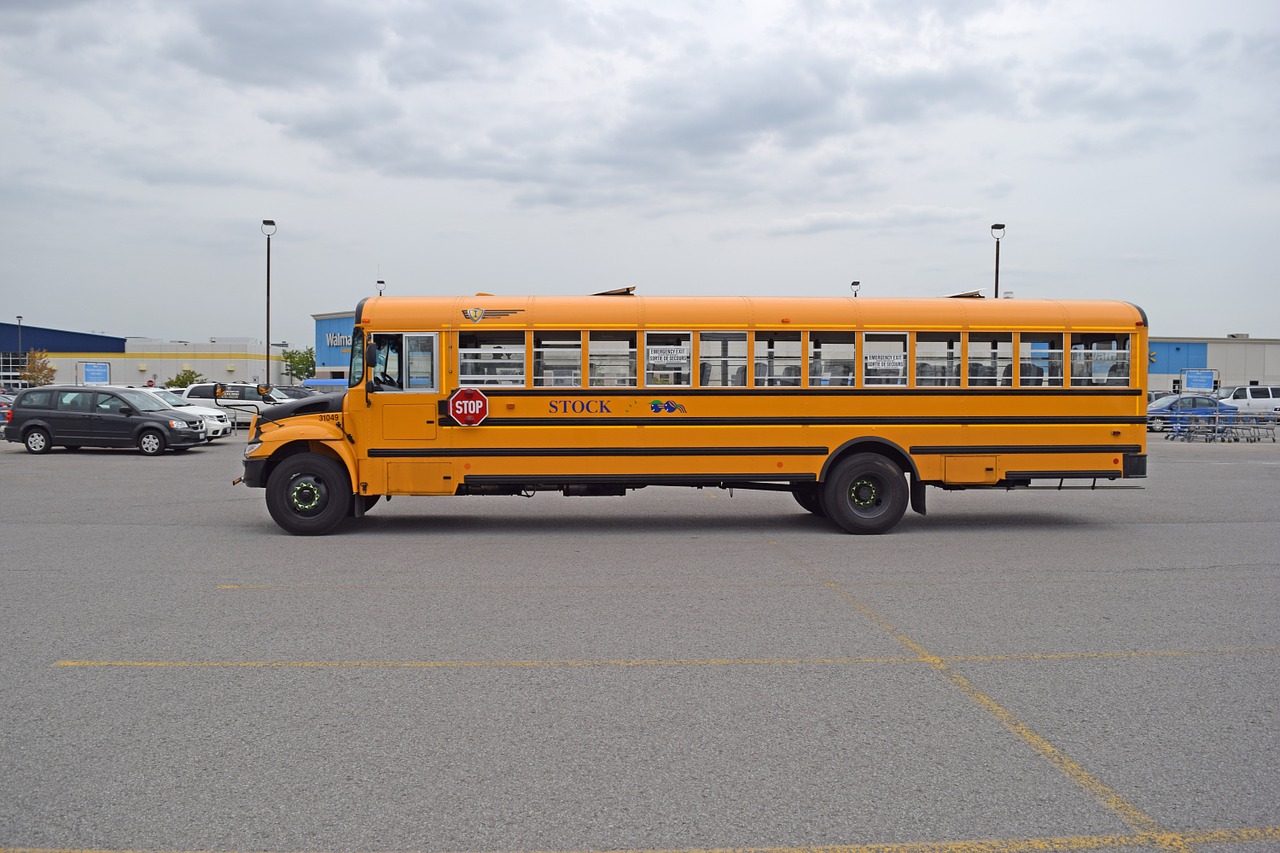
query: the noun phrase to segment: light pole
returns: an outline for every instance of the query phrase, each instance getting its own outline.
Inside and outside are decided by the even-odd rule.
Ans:
[[[1000,240],[1004,236],[1005,224],[997,223],[991,226],[991,233],[995,241],[995,269],[994,292],[994,298],[999,298],[999,272],[1000,250]]]
[[[266,383],[270,385],[270,281],[271,259],[271,237],[276,231],[276,224],[274,220],[264,219],[261,226],[262,233],[266,234],[267,240],[266,267],[266,334],[264,338],[265,350],[265,373]]]

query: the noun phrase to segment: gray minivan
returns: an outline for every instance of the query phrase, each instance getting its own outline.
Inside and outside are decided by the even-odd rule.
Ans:
[[[97,388],[89,386],[44,386],[22,390],[16,397],[6,417],[4,436],[7,441],[23,443],[30,453],[44,454],[54,446],[77,447],[135,447],[145,455],[158,455],[166,449],[185,450],[204,442],[206,433],[203,420],[199,416],[175,410],[144,391],[125,388]]]

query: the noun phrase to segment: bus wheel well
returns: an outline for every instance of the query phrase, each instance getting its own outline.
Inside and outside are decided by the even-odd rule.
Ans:
[[[885,439],[870,437],[863,437],[847,441],[831,453],[822,469],[820,480],[825,481],[834,469],[841,461],[853,455],[863,453],[874,453],[884,457],[893,463],[909,477],[910,489],[910,505],[912,510],[921,515],[926,515],[924,485],[920,479],[918,470],[910,456],[902,447]]]
[[[831,453],[823,467],[820,479],[825,480],[835,465],[848,456],[860,453],[874,453],[884,456],[898,466],[903,472],[917,479],[918,473],[909,455],[899,446],[885,439],[873,438],[861,438],[848,441]]]
[[[323,442],[317,442],[298,440],[285,445],[275,451],[270,458],[263,472],[264,482],[268,479],[275,468],[285,460],[293,456],[304,453],[314,453],[327,456],[346,468],[346,461]]]

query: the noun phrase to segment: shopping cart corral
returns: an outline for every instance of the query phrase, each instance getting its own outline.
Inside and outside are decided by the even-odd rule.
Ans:
[[[1191,415],[1171,424],[1165,438],[1171,440],[1216,442],[1258,442],[1267,439],[1276,442],[1277,413],[1237,414]]]

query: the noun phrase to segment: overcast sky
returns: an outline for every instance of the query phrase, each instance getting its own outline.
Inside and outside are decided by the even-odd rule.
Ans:
[[[276,219],[271,268],[272,338],[311,346],[314,313],[350,310],[384,278],[389,294],[580,294],[634,284],[642,294],[848,295],[850,280],[862,281],[862,296],[933,296],[993,286],[995,245],[989,226],[1005,222],[999,285],[1019,298],[1119,298],[1144,307],[1155,335],[1280,336],[1280,5],[1273,0],[1045,0],[1041,2],[886,0],[687,0],[626,3],[597,0],[270,0],[3,0],[0,4],[0,283],[5,321],[113,335],[185,339],[264,336],[266,245],[260,220]]]

